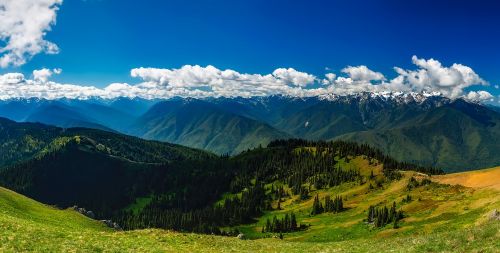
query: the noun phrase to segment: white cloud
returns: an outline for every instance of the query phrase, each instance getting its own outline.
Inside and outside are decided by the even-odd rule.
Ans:
[[[494,96],[489,93],[489,92],[482,90],[478,91],[471,91],[464,97],[470,100],[477,101],[484,101],[488,100],[493,101]]]
[[[58,68],[52,69],[52,70],[45,68],[42,69],[33,71],[33,77],[34,81],[42,82],[43,83],[47,82],[50,77],[54,74],[58,74],[62,73],[62,69]]]
[[[27,79],[21,73],[12,73],[0,75],[0,99],[19,97],[42,97],[51,99],[64,97],[71,98],[79,98],[100,97],[107,98],[124,97],[167,98],[176,96],[189,97],[204,97],[265,96],[279,94],[294,96],[314,96],[328,94],[344,95],[362,92],[376,92],[380,93],[395,92],[421,92],[429,94],[440,94],[452,98],[462,97],[473,100],[489,100],[493,97],[487,91],[479,91],[467,92],[468,88],[480,85],[489,85],[469,67],[459,64],[454,64],[448,67],[433,59],[426,60],[413,57],[413,62],[417,68],[410,70],[394,67],[398,76],[388,81],[382,73],[376,72],[363,65],[355,67],[350,66],[342,70],[340,76],[334,73],[327,73],[324,78],[318,78],[313,75],[290,68],[279,68],[269,74],[257,74],[241,73],[230,69],[222,70],[210,65],[204,67],[197,65],[185,65],[178,69],[136,68],[131,70],[130,75],[142,80],[135,84],[119,83],[113,83],[104,88],[66,84],[60,84],[49,80],[52,75],[62,73],[60,69],[44,69],[33,71],[33,80]]]
[[[198,96],[262,96],[276,94],[298,94],[302,91],[303,87],[314,82],[315,76],[292,69],[277,69],[271,74],[264,75],[240,73],[231,69],[221,70],[211,66],[202,67],[197,65],[186,65],[178,69],[137,68],[131,70],[131,76],[143,79],[144,83],[136,85],[148,91],[148,96],[155,96],[161,94],[167,96],[189,96],[193,95]]]
[[[467,99],[475,101],[481,101],[490,100],[492,101],[494,97],[488,92],[486,91],[482,91],[470,91],[466,96]]]
[[[328,85],[333,83],[335,82],[336,74],[332,73],[328,73],[326,74],[325,75],[325,79],[322,80],[322,84],[324,85]]]
[[[33,56],[42,52],[49,54],[54,54],[58,53],[59,49],[57,45],[44,39],[46,32],[51,30],[51,25],[55,24],[56,18],[56,13],[63,0],[0,0],[0,40],[4,42],[5,46],[0,49],[0,67],[14,66],[18,66],[22,65]]]
[[[385,78],[383,74],[382,73],[373,71],[369,69],[366,66],[362,65],[360,66],[355,66],[357,67],[349,66],[345,68],[341,70],[343,71],[341,72],[348,74],[350,78],[356,81],[376,81],[385,80]]]
[[[286,69],[284,68],[280,68],[273,71],[273,76],[283,81],[288,84],[293,84],[291,85],[297,86],[304,87],[310,84],[313,84],[316,78],[314,75],[309,74],[302,72],[296,71],[295,69],[291,68]]]
[[[464,89],[474,85],[488,85],[488,83],[484,80],[469,67],[461,64],[454,64],[450,67],[444,67],[439,61],[432,59],[426,60],[413,56],[412,61],[420,69],[414,70],[405,70],[395,67],[395,71],[400,75],[391,82],[398,84],[407,85],[411,90],[420,91],[437,91],[448,97],[456,98],[464,95]]]
[[[19,98],[29,98],[33,97],[50,99],[67,98],[75,98],[86,99],[94,96],[105,97],[106,95],[103,89],[99,89],[92,86],[84,86],[69,84],[61,84],[47,80],[50,76],[49,72],[55,73],[55,71],[60,72],[60,69],[51,70],[44,69],[33,72],[34,80],[26,79],[24,75],[20,73],[8,73],[0,76],[0,99]]]
[[[8,74],[0,75],[0,87],[12,85],[16,85],[21,83],[24,82],[24,75],[20,73],[6,73]],[[3,89],[2,90],[3,92]]]

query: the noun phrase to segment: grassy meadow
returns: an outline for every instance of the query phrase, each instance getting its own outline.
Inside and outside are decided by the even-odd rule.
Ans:
[[[500,195],[496,183],[484,179],[483,183],[474,178],[488,178],[499,173],[500,167],[488,170],[431,177],[432,183],[407,190],[407,184],[411,177],[421,180],[427,176],[413,172],[405,172],[402,179],[390,182],[385,181],[379,187],[369,188],[369,183],[347,183],[327,190],[311,191],[310,196],[341,195],[344,199],[345,211],[338,213],[328,213],[312,216],[310,214],[313,198],[303,201],[297,201],[296,196],[287,198],[280,204],[282,209],[266,213],[254,223],[237,227],[249,240],[240,240],[236,238],[176,232],[156,229],[149,229],[133,231],[113,231],[98,221],[92,220],[72,210],[61,210],[40,203],[4,188],[0,188],[0,252],[498,252],[500,248],[500,222],[490,220],[489,216],[493,209],[500,209]],[[396,230],[390,224],[383,228],[376,228],[364,222],[369,205],[385,205],[390,206],[395,201],[399,210],[403,210],[405,217],[399,223]],[[260,232],[267,218],[271,218],[275,215],[279,216],[292,212],[296,214],[299,223],[311,225],[307,230],[284,234],[284,239],[280,240],[276,234]],[[382,179],[380,166],[359,157],[343,164],[346,168],[359,169],[362,174],[367,175],[374,171],[374,181]],[[409,202],[402,202],[408,194],[413,199]]]

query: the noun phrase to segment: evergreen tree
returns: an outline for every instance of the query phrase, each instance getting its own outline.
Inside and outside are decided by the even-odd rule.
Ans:
[[[319,197],[317,194],[314,199],[313,205],[311,213],[311,215],[315,215],[323,213],[323,207],[319,199]]]
[[[296,217],[294,213],[292,213],[291,216],[290,227],[291,231],[296,231],[298,229]]]

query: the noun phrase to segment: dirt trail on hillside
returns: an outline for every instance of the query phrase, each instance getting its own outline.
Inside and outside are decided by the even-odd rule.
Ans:
[[[440,183],[453,185],[457,184],[473,188],[489,188],[493,189],[500,190],[500,166],[494,168],[482,170],[459,173],[450,174],[439,176],[433,176],[432,179]]]

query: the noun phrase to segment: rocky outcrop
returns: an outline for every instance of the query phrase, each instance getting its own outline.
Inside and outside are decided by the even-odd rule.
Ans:
[[[108,226],[109,227],[113,229],[121,231],[122,230],[123,230],[119,225],[118,223],[114,222],[111,220],[101,220],[101,222],[102,222]]]
[[[88,210],[84,209],[86,208],[77,207],[79,206],[74,206],[70,208],[72,209],[83,215],[84,215],[92,219],[95,219],[95,215],[92,211]]]
[[[95,219],[95,215],[92,211],[76,206],[72,206],[71,209],[79,213],[92,219]],[[110,220],[99,220],[102,222],[107,226],[110,228],[121,231],[122,230],[123,230],[119,224]]]
[[[496,220],[496,221],[500,220],[500,211],[499,211],[496,209],[495,209],[490,213],[489,218],[491,220]]]

